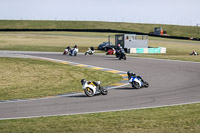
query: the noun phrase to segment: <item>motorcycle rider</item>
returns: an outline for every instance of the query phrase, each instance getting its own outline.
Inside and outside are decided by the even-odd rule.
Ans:
[[[95,81],[91,82],[93,81],[87,81],[84,79],[81,80],[82,85],[86,83],[88,84],[92,84],[95,85],[99,90],[100,88],[99,84]]]
[[[70,56],[74,55],[74,51],[79,48],[77,46],[75,43],[75,47],[74,45],[73,50],[72,48],[69,55],[72,55]]]
[[[122,47],[119,43],[117,46],[117,50],[121,50],[122,48]]]
[[[71,52],[71,50],[70,46],[67,46],[64,51],[63,54],[63,55],[68,54],[65,52]]]
[[[95,52],[94,47],[89,47],[87,52],[90,53],[94,53]]]
[[[116,49],[118,52],[122,50],[123,49],[121,45],[119,44],[118,44]]]
[[[82,85],[84,85],[86,82],[86,80],[84,79],[81,80]]]
[[[78,48],[76,44],[75,43],[74,49],[77,48]]]
[[[90,50],[94,51],[94,47],[90,47]]]
[[[133,77],[137,77],[137,78],[141,79],[142,82],[144,82],[144,81],[141,76],[137,76],[136,74],[129,71],[127,72],[128,78],[129,80],[133,75]]]
[[[71,51],[71,49],[69,45],[68,47],[64,48],[67,49],[69,51]]]
[[[195,50],[189,55],[199,55]]]
[[[122,48],[120,44],[118,44],[116,48],[116,57],[119,57],[123,48]]]
[[[120,44],[118,44],[116,52],[116,56],[117,58],[126,60],[126,55],[125,51]]]

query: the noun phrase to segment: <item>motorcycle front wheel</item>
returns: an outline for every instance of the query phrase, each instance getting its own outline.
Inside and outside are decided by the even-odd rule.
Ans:
[[[90,97],[94,96],[94,93],[92,89],[88,87],[84,90],[84,91],[87,96]]]
[[[103,95],[107,95],[108,94],[108,90],[105,88],[101,86],[100,91],[101,89],[101,94]]]
[[[124,60],[126,60],[126,56],[124,56]]]
[[[149,83],[145,81],[144,82],[144,86],[145,88],[149,87]]]

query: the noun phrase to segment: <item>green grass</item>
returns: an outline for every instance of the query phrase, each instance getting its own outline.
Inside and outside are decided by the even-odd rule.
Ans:
[[[0,127],[1,133],[28,133],[26,132],[49,133],[95,133],[99,132],[108,133],[144,133],[148,132],[155,133],[200,133],[200,104],[191,104],[189,105],[185,105],[166,107],[135,110],[124,111],[110,112],[102,113],[86,114],[80,115],[62,116],[46,117],[26,119],[4,120],[0,120]]]
[[[76,44],[78,45],[80,53],[81,52],[86,52],[88,47],[93,46],[94,46],[96,49],[99,44],[103,42],[108,41],[108,35],[115,35],[113,34],[106,33],[74,32],[0,32],[0,50],[6,50],[29,51],[43,51],[62,52],[68,45],[72,47]],[[167,53],[165,54],[133,54],[132,56],[140,57],[168,59],[175,60],[193,61],[200,62],[200,56],[190,56],[189,53],[190,53],[194,50],[200,53],[200,42],[196,41],[183,40],[167,39],[151,37],[149,39],[149,46],[154,47],[166,47],[167,49]],[[110,40],[114,43],[114,37]]]
[[[107,37],[108,34],[102,33],[88,33],[60,32],[10,32],[0,32],[0,50],[9,50],[14,51],[12,50],[19,51],[48,51],[59,52],[63,52],[64,48],[68,46],[69,46],[73,47],[76,43],[77,44],[80,52],[84,52],[88,50],[86,49],[91,46],[96,47],[101,43],[108,40]]]
[[[196,37],[195,38],[197,37],[200,38],[200,27],[194,26],[179,26],[175,25],[155,24],[150,24],[130,23],[110,22],[101,22],[95,21],[97,22],[91,21],[50,21],[38,20],[34,21],[28,20],[0,20],[0,29],[105,29],[122,30],[136,32],[140,32],[147,33],[152,32],[154,31],[154,27],[163,27],[163,30],[168,32],[167,33],[168,35],[173,36]]]
[[[94,81],[102,81],[103,86],[109,85],[121,81],[122,77],[116,74],[110,74],[112,73],[86,68],[77,67],[73,66],[41,60],[30,59],[10,58],[0,58],[0,74],[1,72],[0,79],[0,100],[16,99],[31,98],[35,98],[47,96],[53,96],[59,94],[63,94],[73,92],[78,92],[82,91],[82,87],[80,81],[82,79]]]

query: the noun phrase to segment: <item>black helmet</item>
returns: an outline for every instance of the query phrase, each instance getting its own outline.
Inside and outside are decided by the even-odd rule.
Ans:
[[[82,85],[85,84],[86,80],[84,79],[81,80]]]
[[[127,73],[128,76],[136,76],[136,74],[129,71]]]

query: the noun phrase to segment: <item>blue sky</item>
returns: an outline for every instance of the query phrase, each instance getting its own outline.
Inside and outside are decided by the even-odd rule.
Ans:
[[[121,22],[142,23],[165,24],[185,25],[189,25],[196,26],[198,23],[200,27],[200,10],[199,6],[200,4],[200,0],[0,0],[0,19],[3,20],[49,20],[70,20],[93,21],[102,21]]]

